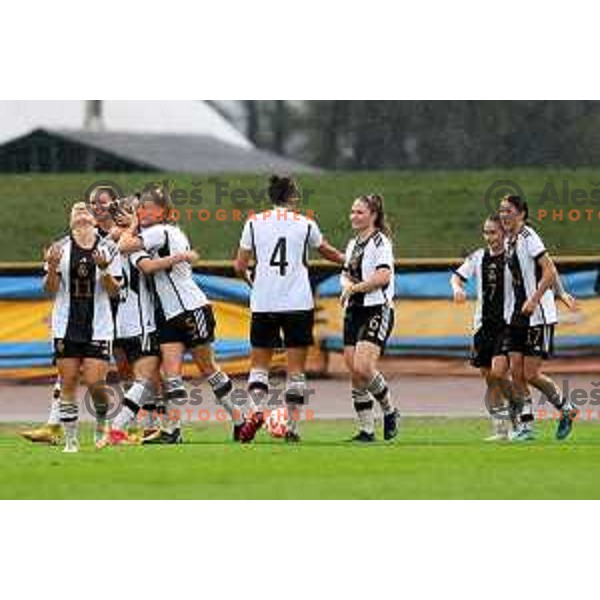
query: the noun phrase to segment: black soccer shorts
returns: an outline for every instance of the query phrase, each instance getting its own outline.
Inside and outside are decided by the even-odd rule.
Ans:
[[[520,353],[526,356],[538,357],[545,360],[551,358],[554,353],[554,334],[555,324],[546,325],[542,325],[533,326],[513,325],[508,326],[504,342],[504,351],[509,352]]]
[[[496,326],[488,327],[481,327],[474,335],[472,342],[470,361],[471,365],[477,368],[491,368],[494,356],[506,356],[507,352],[505,348],[505,338],[507,326],[503,323]]]
[[[123,338],[119,338],[114,341],[114,349],[120,350],[124,355],[129,365],[133,365],[141,358],[151,356],[160,357],[160,351],[157,331],[155,331],[144,336],[138,336]]]
[[[68,358],[78,358],[80,359],[89,358],[107,361],[110,361],[111,351],[111,342],[106,340],[94,340],[87,342],[74,341],[63,338],[54,338],[53,342],[54,348],[54,360]]]
[[[178,315],[168,320],[158,317],[157,322],[159,344],[174,343],[182,343],[186,349],[192,349],[199,346],[214,342],[215,336],[216,323],[211,305],[206,305],[198,309],[191,311],[185,311]]]
[[[386,304],[372,306],[351,306],[346,309],[344,319],[343,342],[345,346],[355,346],[360,341],[367,341],[379,346],[383,351],[392,332],[394,325],[394,311],[392,307]]]
[[[252,347],[257,348],[275,349],[280,348],[309,347],[313,345],[314,310],[301,310],[297,311],[277,312],[252,312],[250,338]]]

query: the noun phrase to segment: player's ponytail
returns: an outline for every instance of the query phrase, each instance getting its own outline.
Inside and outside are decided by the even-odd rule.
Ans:
[[[391,238],[391,231],[386,219],[384,203],[384,199],[382,195],[378,194],[372,194],[368,195],[360,196],[360,200],[366,204],[371,213],[375,213],[374,227],[383,233],[386,237]]]
[[[300,195],[299,187],[294,179],[290,177],[280,177],[276,175],[272,175],[269,179],[268,193],[270,201],[275,205],[286,205],[290,199],[299,197]]]

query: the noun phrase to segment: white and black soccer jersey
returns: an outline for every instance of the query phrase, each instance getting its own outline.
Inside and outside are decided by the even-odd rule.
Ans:
[[[317,248],[323,243],[323,237],[317,223],[295,212],[279,207],[274,207],[271,211],[258,214],[245,223],[240,242],[240,248],[247,250],[252,250],[256,261],[255,274],[250,303],[252,312],[286,312],[312,310],[314,306],[314,299],[310,284],[308,269],[308,248]]]
[[[513,293],[507,304],[505,313],[508,323],[525,322],[529,326],[557,324],[558,319],[553,290],[549,289],[544,293],[538,307],[528,319],[522,315],[521,309],[526,300],[535,292],[541,279],[542,271],[538,263],[539,258],[546,254],[546,249],[539,235],[530,226],[524,226],[514,240],[507,239],[505,243],[507,264],[511,277]]]
[[[474,318],[474,331],[479,331],[483,326],[488,329],[494,329],[505,323],[505,317],[506,295],[510,296],[507,303],[511,304],[512,288],[510,275],[506,267],[505,254],[492,255],[488,249],[481,248],[469,255],[455,273],[465,282],[475,276],[476,282],[477,300]]]
[[[361,282],[367,280],[380,268],[385,267],[391,271],[390,283],[385,288],[381,288],[365,294],[361,293],[353,294],[350,298],[348,306],[372,306],[386,304],[390,305],[393,303],[395,286],[394,273],[394,259],[392,245],[389,239],[381,231],[377,231],[365,240],[361,240],[357,237],[352,239],[347,246],[345,254],[345,264],[342,272],[356,282]]]
[[[144,275],[137,267],[139,261],[150,256],[146,251],[139,251],[122,257],[123,271],[123,278],[116,318],[116,338],[120,339],[140,336],[144,337],[156,330],[155,319],[155,299],[153,277]]]
[[[159,271],[154,275],[155,290],[158,302],[166,319],[171,319],[184,312],[196,310],[208,304],[207,297],[194,281],[191,265],[185,261],[179,263],[168,269]],[[187,236],[178,227],[164,224],[157,224],[142,230],[139,234],[146,251],[153,258],[169,256],[190,250],[190,246]]]
[[[115,277],[121,277],[122,273],[121,259],[116,246],[112,241],[102,238],[96,233],[96,241],[92,249],[81,248],[70,235],[57,242],[62,248],[62,256],[57,269],[60,275],[60,286],[55,298],[52,316],[52,336],[74,342],[109,341],[114,338],[114,328],[109,295],[102,286],[100,273],[96,266],[93,256],[94,249],[98,249],[110,261],[108,272]]]

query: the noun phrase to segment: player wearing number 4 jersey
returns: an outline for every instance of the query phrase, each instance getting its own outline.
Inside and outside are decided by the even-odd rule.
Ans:
[[[394,321],[393,301],[394,295],[394,258],[384,211],[383,196],[374,194],[359,197],[353,203],[350,217],[352,228],[358,235],[348,243],[344,268],[341,278],[342,292],[340,300],[345,309],[343,338],[345,362],[352,375],[352,395],[354,407],[358,415],[360,430],[350,441],[371,442],[375,441],[373,405],[374,398],[381,406],[384,416],[384,439],[389,440],[397,435],[400,414],[391,401],[388,385],[382,373],[377,370],[377,362],[393,329]]]
[[[269,370],[274,349],[284,346],[287,352],[287,382],[285,394],[289,424],[286,441],[299,442],[298,424],[301,410],[306,398],[305,365],[308,349],[313,343],[314,303],[308,272],[308,253],[311,248],[316,249],[323,257],[338,263],[343,263],[343,255],[325,241],[317,223],[299,214],[295,208],[300,197],[298,186],[292,178],[271,176],[268,192],[273,208],[256,215],[245,223],[234,267],[237,273],[248,281],[252,287],[251,298],[251,368],[247,387],[256,405],[241,428],[239,441],[250,442],[264,422],[264,410],[269,388]],[[256,261],[253,282],[248,275],[248,266],[252,257]]]

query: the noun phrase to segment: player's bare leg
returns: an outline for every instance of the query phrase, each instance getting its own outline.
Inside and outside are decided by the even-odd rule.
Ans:
[[[64,452],[71,453],[79,452],[79,445],[77,436],[78,430],[78,425],[79,409],[76,395],[82,360],[77,358],[63,358],[57,360],[57,366],[62,383],[62,390],[60,404],[60,420],[63,428],[65,440]]]
[[[368,341],[358,341],[354,350],[352,376],[353,396],[355,408],[358,415],[361,431],[368,434],[362,438],[374,438],[374,427],[373,398],[379,403],[384,416],[384,439],[388,440],[394,438],[398,432],[399,411],[393,406],[388,385],[382,373],[377,370],[377,363],[381,354],[380,347]],[[361,437],[360,432],[357,437]]]
[[[501,441],[510,439],[511,428],[509,400],[512,395],[512,384],[509,378],[509,369],[508,358],[505,356],[495,356],[492,361],[491,368],[481,367],[481,373],[485,380],[487,385],[486,397],[492,425],[492,435],[485,440],[487,441]]]
[[[239,431],[244,421],[242,411],[239,407],[235,406],[230,396],[233,389],[233,385],[228,375],[222,371],[216,362],[214,357],[214,353],[211,343],[195,347],[192,351],[192,356],[201,376],[206,377],[215,397],[216,402],[221,405],[229,416],[234,426],[233,436],[236,441],[239,435]]]
[[[142,439],[155,433],[159,429],[161,419],[160,415],[164,415],[166,411],[166,403],[164,395],[163,384],[160,372],[160,358],[159,360],[155,375],[152,379],[152,384],[154,392],[153,396],[145,401],[138,414],[138,418],[142,428]]]
[[[136,422],[138,414],[147,401],[155,397],[155,384],[160,362],[159,356],[145,356],[138,359],[133,366],[133,382],[125,393],[121,409],[105,437],[96,444],[99,449],[108,445],[135,444],[141,442],[141,437],[130,430],[131,424]]]
[[[351,440],[370,441],[374,441],[374,432],[373,401],[365,390],[357,386],[364,385],[364,381],[355,376],[354,369],[355,346],[344,346],[344,361],[347,368],[351,375],[353,404],[358,417],[360,430],[358,434]],[[365,440],[360,439],[361,437]]]
[[[177,342],[161,344],[161,357],[160,361],[163,378],[163,388],[165,401],[164,413],[161,417],[162,425],[159,431],[143,438],[143,443],[156,443],[173,444],[182,443],[180,411],[176,408],[171,408],[173,403],[184,403],[187,398],[187,392],[183,383],[183,358],[185,350],[184,344]]]
[[[83,381],[92,397],[96,423],[95,422],[94,441],[96,443],[103,439],[107,431],[108,425],[107,420],[107,416],[109,405],[109,396],[107,392],[106,379],[108,371],[109,363],[101,359],[85,358],[82,364],[82,371]]]
[[[253,440],[257,432],[264,423],[264,412],[268,398],[269,386],[269,372],[273,351],[271,348],[252,348],[251,353],[251,368],[248,379],[248,388],[249,400],[254,406],[248,406],[249,412],[246,416],[246,418],[239,431],[238,439],[243,443],[247,443]]]
[[[287,349],[287,380],[285,393],[285,397],[288,419],[288,431],[286,435],[286,441],[291,442],[300,442],[299,427],[299,423],[302,417],[302,410],[306,402],[307,393],[306,386],[305,366],[308,353],[308,347],[294,347]]]
[[[344,350],[344,360],[351,374],[353,404],[359,421],[359,433],[351,439],[354,441],[370,442],[375,440],[374,431],[374,423],[373,400],[366,388],[368,380],[368,374],[364,377],[356,372],[355,364],[357,349],[353,346],[347,346]]]
[[[510,401],[510,410],[513,429],[511,439],[515,441],[525,441],[534,439],[533,426],[534,417],[530,390],[525,376],[524,357],[522,353],[511,352],[509,355],[510,365],[510,369],[513,383]]]
[[[56,445],[60,442],[62,435],[62,428],[60,418],[61,378],[57,377],[54,384],[52,392],[52,397],[49,414],[47,422],[43,426],[32,429],[20,431],[19,435],[28,440],[37,443],[44,443],[52,445]]]
[[[559,412],[560,416],[559,422],[556,433],[557,439],[562,440],[569,436],[571,432],[573,423],[578,413],[572,404],[569,399],[563,397],[562,391],[556,383],[549,377],[542,372],[542,359],[538,357],[525,356],[524,359],[524,376],[528,384],[538,389]]]

